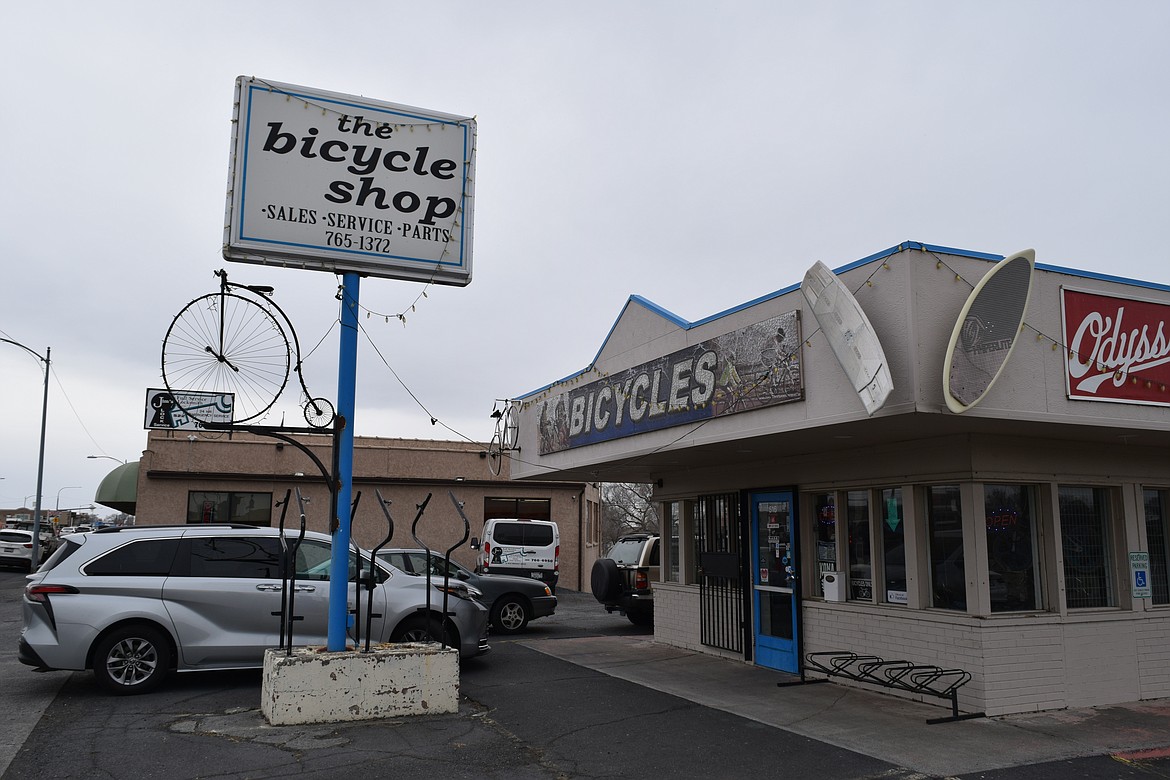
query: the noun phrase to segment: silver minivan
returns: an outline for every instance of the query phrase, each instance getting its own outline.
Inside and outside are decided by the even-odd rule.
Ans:
[[[116,694],[142,693],[156,688],[170,672],[261,667],[265,649],[279,646],[283,587],[279,530],[270,528],[195,525],[118,527],[65,537],[60,548],[28,579],[23,604],[23,623],[18,660],[41,671],[92,669],[99,685]],[[487,652],[488,611],[477,599],[478,592],[459,581],[432,580],[429,600],[426,582],[380,562],[376,569],[371,634],[375,642],[419,641],[446,631],[445,641],[467,658]],[[324,534],[307,532],[297,552],[293,600],[295,645],[326,645],[331,538]],[[351,552],[349,606],[355,603],[355,562]],[[451,619],[441,623],[444,589]],[[368,592],[363,588],[361,609],[365,620]]]

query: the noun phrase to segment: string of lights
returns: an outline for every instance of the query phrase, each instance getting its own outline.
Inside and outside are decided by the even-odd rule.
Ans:
[[[551,386],[540,393],[522,400],[508,400],[525,410],[578,384],[608,378],[609,374],[592,365],[577,374]],[[427,415],[433,425],[440,425],[458,437],[469,442],[476,443],[474,439],[451,427],[435,416],[406,384],[389,363],[363,326],[362,331],[382,362],[416,403]],[[623,469],[676,445],[681,441],[693,436],[716,418],[711,417],[689,426],[676,437],[654,449],[622,464]],[[867,277],[852,289],[855,296],[862,296],[865,290],[875,287],[879,273],[892,271],[891,261],[887,259],[875,265]],[[741,386],[733,395],[731,404],[742,401],[771,378],[769,370],[753,377],[751,381]],[[1048,342],[1053,350],[1065,349],[1071,358],[1080,356],[1062,343],[1062,339],[1054,338],[1027,322],[1021,326],[1035,333],[1036,342]],[[935,260],[937,269],[944,269],[953,276],[955,282],[966,284],[970,290],[976,286],[934,251],[927,251]],[[408,309],[400,314],[386,314],[367,309],[367,317],[382,317],[387,323],[391,319],[397,319],[405,325],[405,313],[414,311],[418,302],[427,296],[425,287]],[[542,465],[522,458],[518,450],[502,448],[490,453],[493,457],[507,458],[516,463],[537,467]],[[801,339],[805,348],[814,349],[814,338],[822,331],[817,327]],[[618,467],[594,469],[591,474],[598,478]],[[793,350],[783,355],[782,361],[791,360],[797,356],[797,351]]]
[[[1021,330],[1026,329],[1035,334],[1035,343],[1047,343],[1052,351],[1063,351],[1069,361],[1076,360],[1086,365],[1092,357],[1079,352],[1064,342],[1063,338],[1056,338],[1044,332],[1032,324],[1026,321],[1021,324]],[[974,289],[975,285],[965,278],[934,252],[929,253],[936,259],[936,269],[946,268],[948,272],[954,275],[956,282],[964,282],[969,288]],[[1144,381],[1146,388],[1153,389],[1155,383],[1149,380],[1142,380],[1133,376],[1130,381],[1135,385]],[[1119,370],[1114,372],[1114,378],[1120,381],[1125,377],[1124,372]],[[1167,386],[1163,383],[1156,383],[1160,392],[1167,392]],[[1104,372],[1105,366],[1098,364],[1096,368],[1098,372]]]
[[[336,118],[339,127],[348,132],[348,120],[352,119],[380,138],[387,139],[394,133],[439,132],[458,129],[460,133],[476,123],[476,118],[450,115],[443,117],[423,116],[408,107],[391,104],[376,108],[345,102],[348,96],[340,95],[333,101],[327,95],[298,93],[289,85],[276,84],[253,76],[247,79],[247,88],[264,90],[273,95],[283,96],[287,103],[298,103],[306,110],[320,111],[322,116]],[[463,239],[461,232],[464,216],[464,204],[472,196],[474,181],[469,174],[462,177],[461,195],[449,216],[441,215],[438,225],[433,221],[425,222],[420,236],[420,225],[414,225],[412,236],[416,239],[442,241],[430,278],[425,280],[423,295],[462,245]],[[471,132],[464,145],[463,154],[464,171],[468,170],[477,153],[477,133]],[[366,308],[367,316],[381,315],[387,322],[393,317],[405,324],[407,311],[413,311],[413,304],[407,310],[393,314],[380,313]],[[317,133],[317,128],[310,128],[303,141],[302,155],[317,157],[307,153]],[[411,233],[411,225],[398,225],[405,237]],[[328,162],[343,163],[344,158],[328,157]],[[373,148],[374,158],[382,153],[382,148]],[[362,165],[370,165],[371,159],[357,161]],[[358,150],[366,150],[365,146],[354,146]],[[420,143],[417,139],[408,143]],[[392,132],[382,132],[384,128]]]
[[[302,104],[305,109],[311,108],[320,110],[323,116],[333,115],[339,117],[353,116],[350,113],[330,104],[290,92],[263,79],[253,76],[248,79],[261,86],[269,92],[274,94],[283,95],[288,102],[296,101]],[[424,128],[431,133],[436,127],[441,131],[461,124],[466,121],[476,121],[476,116],[458,119],[425,121],[418,117],[412,117],[412,121],[393,122],[385,120],[367,120],[372,125],[380,127],[389,127],[396,130],[406,130],[410,132]]]
[[[390,364],[364,326],[359,320],[358,327],[383,364],[412,399],[427,415],[432,426],[439,425],[464,440],[471,443],[479,443],[443,422],[421,401]]]

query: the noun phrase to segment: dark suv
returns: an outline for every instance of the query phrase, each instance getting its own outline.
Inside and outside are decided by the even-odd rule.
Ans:
[[[604,605],[609,612],[620,611],[635,625],[648,626],[653,625],[653,583],[659,579],[660,567],[660,540],[658,535],[650,533],[635,533],[620,537],[604,557],[596,560],[591,573],[591,590],[596,599]]]

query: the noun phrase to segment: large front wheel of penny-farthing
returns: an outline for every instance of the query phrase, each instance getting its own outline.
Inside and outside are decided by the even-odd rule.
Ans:
[[[205,295],[189,303],[174,319],[164,339],[162,354],[163,382],[175,405],[194,420],[204,423],[241,423],[259,418],[271,408],[287,384],[291,365],[291,352],[288,337],[277,319],[260,303],[236,294],[222,292]],[[223,395],[231,394],[230,417]]]

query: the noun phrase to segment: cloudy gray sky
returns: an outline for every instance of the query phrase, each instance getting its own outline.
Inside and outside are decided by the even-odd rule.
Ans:
[[[113,463],[87,454],[134,461],[145,446],[144,391],[160,385],[160,343],[174,315],[191,299],[214,288],[213,270],[226,266],[238,281],[273,285],[306,347],[308,382],[317,395],[336,396],[337,280],[332,274],[224,263],[221,251],[234,78],[247,75],[478,117],[474,281],[464,289],[372,279],[362,283],[362,304],[375,313],[361,321],[357,430],[360,435],[489,439],[493,399],[519,396],[587,366],[631,293],[640,294],[687,320],[696,320],[796,282],[815,260],[835,268],[908,239],[997,254],[1034,246],[1038,261],[1168,284],[1170,4],[1162,2],[688,2],[201,2],[182,5],[109,1],[14,4],[0,32],[3,95],[0,257],[4,268],[0,336],[52,354],[43,502],[48,508],[85,505]],[[0,343],[0,508],[20,505],[34,493],[43,377],[36,359]]]

